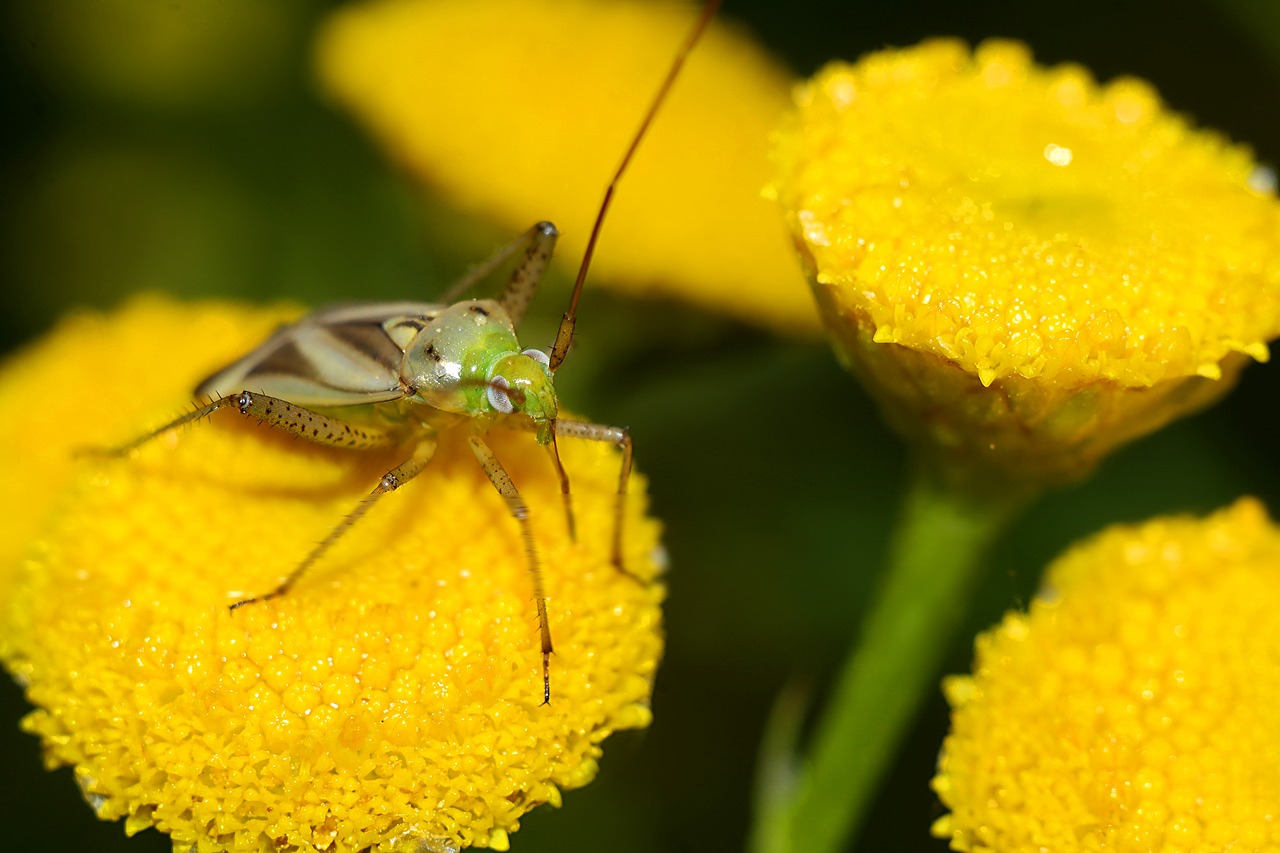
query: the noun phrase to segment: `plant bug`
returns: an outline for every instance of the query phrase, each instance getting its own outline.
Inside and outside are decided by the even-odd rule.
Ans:
[[[626,428],[561,417],[553,380],[573,341],[578,305],[593,254],[616,188],[688,56],[714,16],[722,0],[709,0],[679,51],[605,191],[550,353],[520,346],[517,334],[552,255],[559,232],[551,222],[539,222],[480,264],[447,291],[442,302],[365,303],[324,308],[276,331],[260,346],[203,381],[195,390],[196,398],[208,400],[191,411],[106,453],[121,456],[164,434],[228,408],[309,441],[349,450],[410,447],[408,458],[384,474],[370,493],[313,548],[274,590],[231,604],[231,610],[283,595],[383,496],[417,477],[431,461],[440,431],[466,427],[472,452],[518,524],[534,590],[542,658],[543,704],[550,702],[549,662],[553,649],[545,588],[526,503],[484,436],[492,428],[532,432],[540,445],[547,447],[559,478],[570,535],[574,534],[569,478],[559,457],[556,440],[566,438],[611,443],[622,455],[614,512],[611,558],[617,570],[626,573],[622,557],[624,502],[632,465],[632,441]],[[471,287],[523,252],[498,299],[460,299]],[[348,413],[354,407],[373,407],[376,418],[356,420]]]

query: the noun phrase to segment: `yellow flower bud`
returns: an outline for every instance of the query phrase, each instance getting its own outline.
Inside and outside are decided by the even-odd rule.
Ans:
[[[1099,86],[1080,66],[1037,67],[1022,44],[993,40],[971,52],[957,41],[941,40],[866,57],[855,65],[833,64],[796,91],[797,110],[776,144],[780,171],[775,188],[841,360],[868,386],[896,427],[951,464],[977,473],[996,471],[1033,482],[1069,480],[1088,472],[1111,449],[1217,399],[1230,388],[1244,363],[1268,358],[1267,341],[1280,333],[1280,208],[1247,151],[1168,112],[1149,85],[1130,78]]]
[[[1280,635],[1280,534],[1256,500],[1244,500],[1206,519],[1170,517],[1135,526],[1117,526],[1072,549],[1049,568],[1045,591],[1026,614],[1009,614],[1000,625],[978,638],[972,676],[948,678],[943,686],[954,712],[933,786],[950,811],[932,830],[960,851],[1203,851],[1280,849],[1280,827],[1274,818],[1280,795],[1280,678],[1275,661]]]
[[[555,470],[532,435],[493,430],[488,438],[531,508],[556,650],[551,665],[552,702],[545,707],[532,585],[518,527],[460,436],[445,439],[426,473],[382,501],[283,596],[230,611],[228,604],[272,589],[408,450],[360,453],[316,447],[227,411],[146,445],[125,459],[67,461],[76,446],[122,442],[179,411],[202,374],[250,348],[286,312],[141,299],[114,315],[75,317],[0,372],[0,426],[33,450],[30,464],[19,458],[3,486],[5,506],[32,504],[3,540],[28,539],[20,568],[4,565],[0,655],[36,707],[23,726],[42,738],[49,766],[72,765],[86,797],[101,818],[124,818],[130,834],[153,825],[180,846],[209,851],[444,851],[472,845],[503,849],[523,813],[593,779],[603,739],[617,729],[643,727],[661,641],[656,524],[643,516],[642,481],[634,481],[626,527],[626,564],[643,582],[619,573],[608,556],[619,456],[605,445],[561,440],[560,449],[574,486],[578,541],[569,541]],[[35,385],[67,391],[39,396],[46,406],[15,392]],[[39,460],[58,460],[46,478]]]

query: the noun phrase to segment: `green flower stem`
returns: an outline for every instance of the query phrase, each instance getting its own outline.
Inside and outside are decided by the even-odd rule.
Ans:
[[[1028,495],[977,493],[948,485],[921,464],[905,501],[893,544],[886,576],[864,626],[861,642],[853,649],[813,736],[808,756],[795,768],[793,778],[778,779],[777,745],[761,766],[774,778],[761,780],[760,808],[752,846],[755,853],[831,853],[842,850],[858,826],[880,779],[928,690],[935,684],[940,664],[964,616],[986,551],[1025,501]]]

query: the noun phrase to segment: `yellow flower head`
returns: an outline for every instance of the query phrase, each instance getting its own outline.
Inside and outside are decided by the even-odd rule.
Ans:
[[[1168,112],[1148,84],[1125,78],[1100,87],[1081,66],[1037,67],[1022,44],[993,40],[971,52],[957,41],[941,40],[828,67],[796,93],[797,111],[776,145],[781,170],[775,188],[840,356],[880,399],[899,428],[943,452],[985,466],[1063,479],[1081,474],[1110,449],[1221,396],[1247,359],[1267,360],[1267,340],[1280,333],[1280,208],[1247,151]]]
[[[1115,527],[1071,550],[1048,570],[1046,595],[978,639],[973,676],[948,678],[944,686],[954,714],[933,787],[952,812],[935,823],[934,832],[960,851],[1203,851],[1280,849],[1280,674],[1275,661],[1280,637],[1280,533],[1256,501],[1245,500],[1206,519],[1164,518],[1138,526]]]
[[[563,234],[557,255],[569,270],[578,265],[605,188],[697,14],[697,7],[626,0],[377,0],[343,8],[323,28],[318,43],[318,66],[324,87],[359,117],[397,161],[464,208],[492,218],[514,234],[541,219],[554,220]],[[791,76],[743,34],[716,21],[694,51],[617,191],[593,266],[595,280],[635,292],[663,292],[781,330],[817,333],[817,318],[773,207],[759,197],[769,176],[768,135],[786,106]]]
[[[644,517],[641,493],[628,502],[625,563],[644,583],[617,572],[608,557],[619,456],[596,443],[559,442],[574,488],[579,541],[569,541],[554,468],[530,435],[492,431],[489,439],[531,508],[555,643],[551,704],[543,707],[538,629],[531,582],[518,528],[462,439],[447,437],[426,473],[380,503],[283,597],[228,611],[230,602],[272,589],[406,451],[355,453],[323,449],[219,411],[209,422],[167,435],[125,459],[61,463],[42,481],[39,460],[18,463],[3,487],[7,507],[29,497],[39,509],[21,518],[13,533],[33,541],[18,572],[6,567],[0,655],[36,707],[24,726],[43,739],[49,766],[71,764],[88,800],[102,818],[125,818],[129,833],[151,826],[200,851],[444,851],[472,845],[503,849],[525,811],[593,778],[602,740],[613,730],[644,726],[661,639],[655,524]],[[142,299],[113,316],[78,316],[0,373],[0,424],[38,457],[65,459],[77,445],[118,443],[171,416],[204,373],[249,348],[287,312]],[[36,383],[68,390],[39,407],[12,392]]]

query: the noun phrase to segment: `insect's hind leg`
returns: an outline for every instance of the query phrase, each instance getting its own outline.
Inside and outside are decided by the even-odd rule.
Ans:
[[[134,450],[165,434],[188,424],[197,422],[208,417],[218,410],[235,404],[233,396],[227,395],[199,406],[163,425],[143,434],[128,442],[112,447],[91,447],[79,449],[78,453],[95,456],[118,457],[126,456]]]
[[[499,299],[500,303],[510,316],[516,328],[520,326],[535,293],[539,282],[551,259],[559,233],[553,223],[543,221],[536,224],[472,269],[461,279],[452,285],[441,297],[442,302],[451,303],[456,301],[475,284],[489,275],[524,247],[525,255],[515,268]]]
[[[510,477],[492,450],[479,435],[469,436],[471,449],[493,485],[506,501],[511,514],[519,523],[525,552],[533,584],[539,623],[544,687],[544,705],[550,703],[549,659],[553,649],[547,612],[547,601],[542,574],[530,525],[528,509]]]
[[[519,330],[542,276],[550,262],[559,233],[552,223],[544,221],[534,225],[530,232],[530,243],[524,258],[516,268],[498,300],[512,320],[515,328]]]
[[[234,610],[242,606],[284,595],[304,573],[327,553],[337,541],[357,523],[382,496],[397,489],[414,478],[423,471],[434,455],[437,445],[435,435],[424,435],[420,439],[411,458],[392,469],[382,476],[374,489],[319,542],[276,589],[266,594],[237,602],[229,608]]]
[[[357,425],[267,395],[243,391],[236,394],[224,395],[130,441],[114,447],[89,449],[84,452],[113,457],[123,456],[159,437],[181,427],[205,419],[222,408],[236,408],[241,413],[274,428],[280,429],[312,442],[347,449],[374,449],[392,446],[397,443],[398,434],[395,430],[372,425]]]
[[[633,463],[633,445],[629,430],[625,428],[561,418],[556,421],[556,435],[612,444],[621,450],[622,458],[614,509],[614,529],[611,546],[611,556],[613,564],[618,571],[640,582],[639,577],[627,569],[623,560],[624,523],[626,494]]]
[[[313,443],[346,449],[369,450],[394,446],[399,442],[400,433],[397,429],[374,425],[358,425],[333,416],[314,411],[279,398],[263,394],[244,391],[221,399],[228,400],[243,414],[274,428],[281,429]]]

